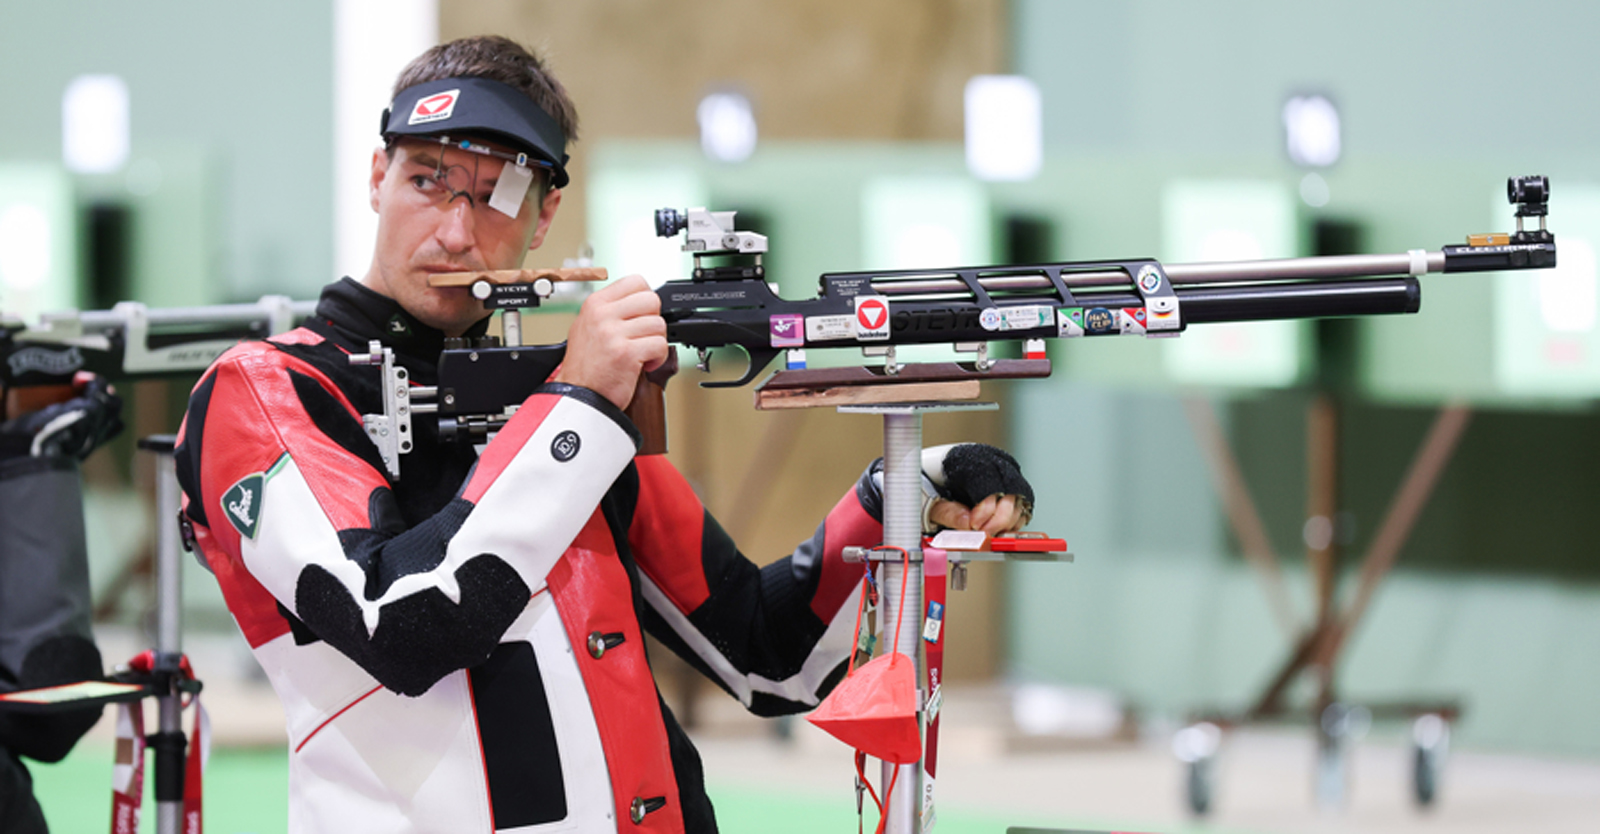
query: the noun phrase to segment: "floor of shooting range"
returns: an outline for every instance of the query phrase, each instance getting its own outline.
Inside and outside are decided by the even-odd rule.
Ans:
[[[998,687],[952,687],[944,702],[937,800],[939,834],[1002,833],[1009,826],[1155,832],[1368,832],[1375,834],[1448,831],[1457,834],[1514,830],[1600,831],[1600,762],[1453,749],[1436,806],[1422,813],[1411,804],[1410,751],[1397,733],[1374,732],[1356,746],[1351,758],[1348,802],[1340,812],[1318,812],[1312,799],[1313,740],[1304,728],[1249,729],[1231,735],[1218,760],[1215,809],[1203,825],[1190,818],[1182,799],[1183,772],[1160,731],[1129,741],[1021,740],[1010,726],[1007,694]],[[790,722],[790,738],[781,739],[773,723],[748,716],[732,700],[707,687],[701,700],[696,735],[721,828],[727,834],[844,831],[856,828],[853,769],[847,748],[802,720]],[[264,834],[286,830],[286,754],[277,699],[227,637],[192,640],[187,649],[207,682],[204,701],[211,716],[216,747],[205,779],[205,826],[210,834]],[[109,713],[61,765],[30,765],[53,831],[97,831],[109,826],[113,722]],[[121,638],[102,634],[101,642],[110,658]],[[146,831],[154,822],[153,805],[146,804]]]

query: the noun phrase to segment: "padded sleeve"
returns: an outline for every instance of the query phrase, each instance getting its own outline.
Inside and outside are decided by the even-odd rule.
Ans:
[[[638,444],[632,426],[614,407],[586,389],[549,384],[536,391],[486,448],[457,496],[435,515],[407,529],[400,521],[393,497],[364,437],[335,441],[310,418],[295,384],[310,381],[340,401],[358,427],[359,417],[336,387],[309,364],[263,345],[249,345],[225,355],[196,389],[180,442],[179,466],[198,539],[252,645],[272,634],[273,608],[354,660],[386,687],[405,694],[420,695],[446,674],[484,661],[592,513],[612,482],[632,458]]]
[[[641,569],[644,596],[649,606],[647,624],[656,636],[759,714],[776,715],[812,709],[840,677],[851,648],[863,568],[842,561],[844,546],[879,544],[882,525],[868,508],[875,505],[875,489],[866,478],[838,502],[813,535],[785,558],[759,569],[743,555],[664,456],[651,456],[637,460],[641,481],[640,498],[629,533],[629,545]]]

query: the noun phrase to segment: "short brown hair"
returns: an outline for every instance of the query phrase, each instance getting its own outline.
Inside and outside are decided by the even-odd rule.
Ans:
[[[544,60],[519,44],[505,37],[489,35],[464,38],[432,47],[410,62],[401,72],[394,85],[391,99],[407,88],[426,82],[453,77],[482,77],[505,84],[522,92],[556,121],[569,144],[577,140],[578,118],[576,108],[564,87],[550,72]]]

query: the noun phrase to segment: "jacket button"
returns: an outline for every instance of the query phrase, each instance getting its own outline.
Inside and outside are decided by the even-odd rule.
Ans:
[[[630,805],[630,820],[637,825],[642,823],[646,815],[666,806],[666,797],[639,798],[635,796]]]
[[[585,643],[590,653],[595,659],[599,659],[605,654],[607,650],[615,648],[625,642],[626,638],[625,633],[620,632],[606,633],[595,631],[589,634]]]

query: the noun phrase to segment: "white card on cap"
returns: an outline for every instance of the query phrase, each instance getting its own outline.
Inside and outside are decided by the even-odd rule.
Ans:
[[[505,162],[489,202],[490,207],[514,219],[517,217],[533,180],[533,170],[527,166]]]

